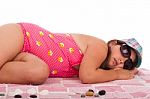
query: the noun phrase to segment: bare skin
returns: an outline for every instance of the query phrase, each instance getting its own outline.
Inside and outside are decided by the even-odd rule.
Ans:
[[[8,25],[1,26],[0,29],[1,36],[0,37],[0,58],[0,83],[11,83],[28,84],[40,84],[42,83],[48,78],[49,74],[49,69],[46,63],[34,55],[27,53],[21,53],[21,50],[23,46],[23,41],[24,41],[22,32],[19,25],[15,24],[6,24]]]
[[[41,84],[48,78],[49,74],[49,68],[47,64],[42,60],[36,56],[32,54],[23,52],[21,52],[22,48],[23,48],[24,40],[23,34],[19,25],[17,24],[7,24],[0,27],[0,34],[1,32],[0,41],[0,70],[0,83],[9,83],[30,84]],[[110,60],[110,66],[113,69],[109,70],[97,69],[102,63],[105,59],[107,55],[108,50],[108,46],[107,45],[104,41],[99,39],[95,37],[90,36],[81,34],[72,34],[72,36],[81,50],[84,55],[82,62],[81,63],[79,67],[78,65],[79,71],[79,76],[80,80],[84,83],[96,83],[103,82],[120,79],[129,79],[133,78],[137,71],[136,69],[131,71],[122,69],[123,65],[123,63],[126,59],[119,54],[117,55],[119,56],[115,56],[117,52],[114,52],[118,50],[119,46],[112,46],[113,51],[114,50],[112,54],[112,58]],[[132,52],[131,59],[135,60],[135,54],[136,53]],[[114,57],[117,61],[115,64],[114,61]]]
[[[134,78],[135,74],[138,72],[136,68],[133,70],[128,70],[122,69],[123,67],[123,65],[124,61],[128,58],[125,58],[121,55],[120,50],[120,45],[113,44],[111,45],[110,46],[112,50],[112,53],[110,57],[109,63],[109,67],[113,69],[109,70],[97,69],[102,63],[105,59],[107,55],[108,51],[108,47],[106,43],[102,40],[95,37],[90,36],[86,35],[78,34],[73,34],[74,39],[78,45],[81,49],[81,50],[84,54],[84,56],[79,68],[79,76],[80,80],[84,83],[96,83],[110,81],[120,79],[118,80],[123,80],[130,79]],[[133,61],[135,58],[135,54],[132,50],[131,55],[130,59],[131,58]],[[114,59],[115,57],[116,61],[114,63]]]

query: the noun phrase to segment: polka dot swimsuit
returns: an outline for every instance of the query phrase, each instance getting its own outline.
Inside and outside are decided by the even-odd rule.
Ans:
[[[65,34],[61,33],[52,33],[34,24],[28,23],[17,23],[21,26],[24,36],[24,46],[22,50],[22,52],[26,52],[31,53],[37,56],[43,60],[48,64],[50,72],[50,77],[71,77],[78,76],[80,72],[72,67],[75,66],[80,65],[83,55],[81,51],[75,42],[72,37],[69,33]]]

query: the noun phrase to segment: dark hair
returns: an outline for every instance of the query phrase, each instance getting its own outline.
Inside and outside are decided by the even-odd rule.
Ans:
[[[110,52],[110,48],[108,48],[108,51],[107,56],[105,60],[103,62],[99,67],[101,69],[108,70],[112,69],[107,66],[108,64],[108,60]]]
[[[107,70],[112,69],[107,66],[108,65],[108,61],[109,55],[111,52],[109,51],[111,51],[109,47],[108,46],[108,51],[107,56],[105,60],[103,62],[99,67],[101,69]],[[138,62],[138,58],[137,53],[136,56],[136,57],[134,61],[133,62],[133,67],[130,68],[130,70],[135,68]],[[121,44],[126,44],[126,43],[120,40],[116,40],[118,42],[116,43],[120,45]],[[127,45],[129,48],[130,48],[136,53],[135,48],[134,50],[132,47],[131,47]],[[108,42],[108,44],[113,41],[115,40],[111,40],[111,41]]]

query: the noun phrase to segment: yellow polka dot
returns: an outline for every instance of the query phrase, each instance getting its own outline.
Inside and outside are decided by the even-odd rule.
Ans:
[[[58,61],[61,62],[63,62],[63,58],[62,57],[58,57]]]
[[[48,52],[48,56],[52,56],[53,54],[53,53],[50,49]]]
[[[28,32],[26,32],[27,37],[30,37],[30,33]]]
[[[50,39],[51,38],[54,38],[53,34],[49,34]]]
[[[59,46],[62,48],[65,46],[64,43],[59,43]]]
[[[58,73],[58,71],[57,70],[53,70],[51,73],[54,75]]]
[[[69,48],[69,52],[72,53],[74,52],[74,49],[73,48]]]
[[[36,45],[39,46],[43,45],[42,44],[40,41],[36,41]]]
[[[44,36],[44,33],[41,31],[39,32],[40,36]]]

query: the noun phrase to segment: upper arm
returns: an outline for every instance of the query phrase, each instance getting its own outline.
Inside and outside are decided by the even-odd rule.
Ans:
[[[102,63],[105,59],[107,55],[108,50],[107,45],[105,42],[96,38],[92,38],[90,39],[92,40],[88,41],[88,45],[85,53],[81,63],[80,65],[79,74],[80,79],[82,79],[88,76],[88,77],[93,74]]]

